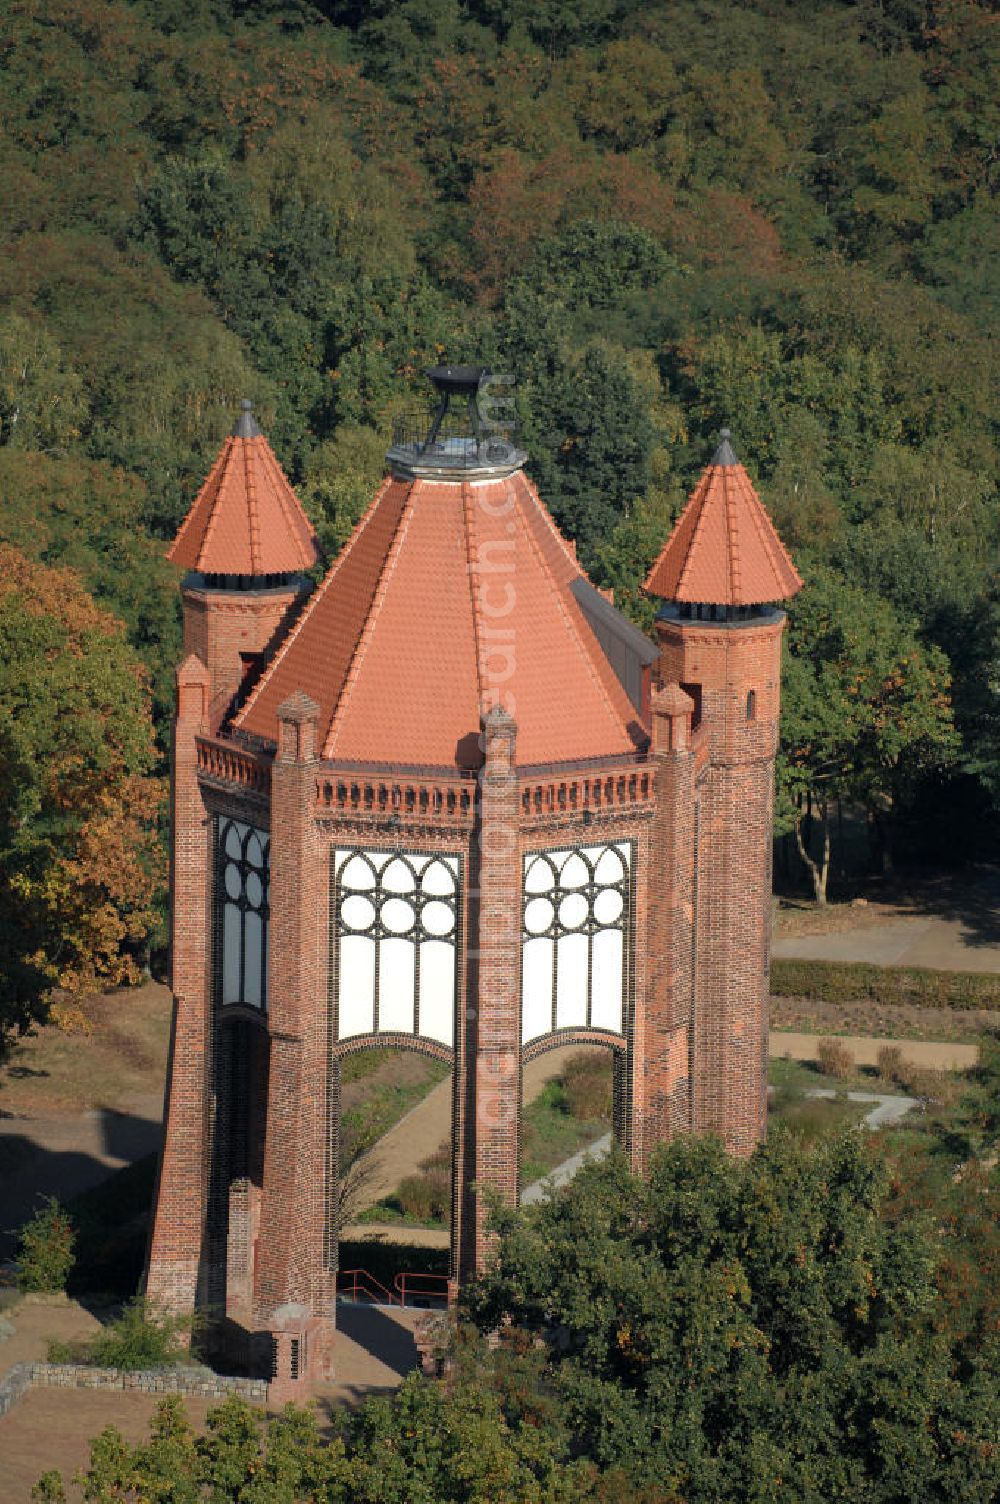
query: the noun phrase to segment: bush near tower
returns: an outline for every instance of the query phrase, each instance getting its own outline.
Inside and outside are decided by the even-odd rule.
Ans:
[[[0,1049],[54,1007],[58,1018],[72,1013],[72,998],[100,986],[118,985],[138,980],[137,952],[154,920],[153,902],[163,873],[154,831],[163,787],[152,774],[154,758],[147,675],[126,642],[123,626],[93,602],[73,572],[36,565],[13,547],[0,547]]]

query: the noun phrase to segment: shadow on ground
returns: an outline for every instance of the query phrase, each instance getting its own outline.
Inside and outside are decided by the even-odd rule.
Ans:
[[[162,1124],[157,1120],[108,1109],[98,1109],[76,1118],[20,1119],[7,1117],[0,1121],[0,1257],[9,1258],[16,1247],[16,1230],[33,1215],[44,1198],[54,1196],[66,1205],[106,1181],[125,1168],[147,1160],[158,1152],[162,1138]]]

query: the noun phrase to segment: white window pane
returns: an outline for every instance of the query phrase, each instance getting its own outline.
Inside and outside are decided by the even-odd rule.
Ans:
[[[591,1022],[593,1027],[623,1032],[623,936],[620,930],[597,932],[593,938],[592,967],[592,1005]]]
[[[263,956],[262,927],[260,916],[249,911],[245,916],[244,943],[244,1001],[252,1006],[261,1007],[263,1003],[261,977]]]
[[[344,889],[358,890],[362,891],[372,889],[375,885],[375,873],[371,865],[361,855],[356,855],[346,862],[342,869],[340,876],[341,884]]]
[[[598,883],[607,884],[620,882],[625,874],[625,868],[619,853],[612,848],[605,848],[597,861],[595,869],[595,879]]]
[[[590,875],[587,865],[578,854],[573,853],[568,858],[562,868],[560,875],[560,884],[566,888],[578,888],[583,886],[589,881]]]
[[[456,954],[453,942],[427,941],[420,945],[420,1034],[451,1047],[454,1039],[455,976]]]
[[[455,890],[455,878],[453,873],[443,861],[435,860],[424,871],[421,882],[422,889],[426,894],[443,897],[452,895]]]
[[[382,875],[382,884],[387,891],[399,893],[409,893],[414,891],[416,884],[415,877],[408,863],[396,858],[391,861],[385,869]]]
[[[372,902],[367,898],[358,894],[352,894],[343,899],[340,912],[343,924],[349,929],[360,931],[368,930],[374,922],[375,916],[375,908]]]
[[[588,976],[588,944],[586,935],[564,935],[558,942],[558,964],[556,1022],[557,1028],[586,1026]]]
[[[442,936],[450,934],[454,928],[454,912],[450,905],[434,899],[429,903],[425,904],[422,911],[422,922],[425,929],[431,934],[437,936]]]
[[[547,893],[555,884],[555,876],[552,866],[548,860],[540,856],[526,858],[527,866],[524,886],[527,893]]]
[[[248,827],[237,823],[232,823],[228,828],[225,841],[225,849],[227,854],[232,857],[238,859],[242,858],[242,846],[243,838],[246,834]]]
[[[562,899],[559,910],[559,918],[562,925],[567,928],[577,928],[587,919],[589,911],[587,900],[583,894],[578,892],[572,892]]]
[[[415,917],[414,911],[410,903],[400,898],[390,898],[383,903],[381,913],[382,921],[386,928],[397,934],[404,934],[413,928]]]
[[[609,888],[602,891],[597,894],[594,901],[594,918],[599,924],[608,925],[616,923],[619,919],[623,910],[623,900],[622,895],[618,890]]]
[[[234,905],[225,904],[223,908],[223,964],[222,997],[223,1003],[240,1002],[241,917],[239,911]]]
[[[550,1032],[552,1027],[552,1001],[553,941],[547,938],[527,940],[523,945],[522,964],[522,1041],[526,1042]]]
[[[409,940],[385,938],[380,942],[379,957],[379,1002],[378,1027],[380,1032],[391,1031],[414,1032],[414,997],[415,945]]]
[[[554,919],[554,910],[552,902],[546,898],[533,898],[525,905],[524,921],[525,927],[531,934],[539,934],[549,929]]]
[[[374,1031],[375,942],[362,936],[342,936],[339,943],[339,999],[338,1037],[342,1038]]]

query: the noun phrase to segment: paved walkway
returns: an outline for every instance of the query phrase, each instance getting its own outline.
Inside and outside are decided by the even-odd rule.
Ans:
[[[857,927],[832,933],[776,938],[771,949],[775,957],[870,963],[883,966],[906,966],[1000,974],[1000,874],[990,873],[973,887],[956,889],[951,897],[940,900],[945,912],[906,915],[873,924],[860,915]]]

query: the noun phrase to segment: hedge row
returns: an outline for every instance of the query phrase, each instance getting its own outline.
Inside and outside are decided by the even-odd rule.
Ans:
[[[941,971],[908,967],[881,967],[866,963],[843,963],[817,960],[774,958],[771,964],[771,993],[776,996],[803,998],[814,1001],[837,1003],[871,1000],[882,1005],[909,1005],[960,1010],[983,1009],[1000,1009],[1000,975],[980,973]]]

